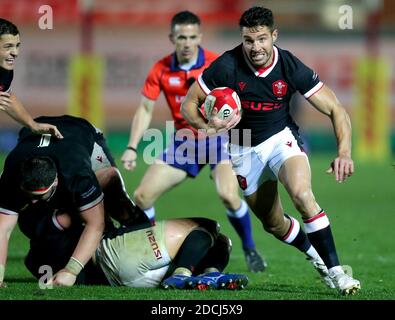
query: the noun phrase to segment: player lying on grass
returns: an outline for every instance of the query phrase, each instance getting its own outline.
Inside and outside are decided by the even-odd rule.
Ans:
[[[138,226],[115,228],[105,233],[94,255],[84,269],[81,265],[71,269],[62,270],[78,277],[76,283],[88,285],[98,284],[103,285],[138,287],[158,287],[180,289],[243,289],[247,284],[249,278],[240,274],[227,274],[221,273],[228,264],[231,248],[231,242],[229,238],[219,232],[219,226],[217,222],[206,218],[190,218],[186,219],[175,219],[157,222],[155,226],[144,228]],[[26,267],[39,279],[44,275],[39,272],[40,266],[49,265],[53,268],[53,272],[57,272],[63,267],[71,249],[78,240],[82,227],[80,223],[71,220],[71,216],[67,214],[57,214],[55,220],[47,219],[38,229],[46,231],[41,234],[37,229],[37,237],[34,242],[25,261]]]
[[[41,123],[49,123],[60,128],[66,139],[55,139],[49,135],[38,135],[25,128],[20,131],[18,143],[6,158],[0,181],[0,287],[3,283],[8,248],[8,242],[12,231],[17,222],[22,232],[33,242],[42,219],[50,219],[58,212],[68,212],[73,219],[83,221],[84,227],[77,240],[65,259],[63,266],[85,265],[91,258],[101,239],[105,225],[110,226],[109,218],[105,216],[105,212],[125,225],[146,221],[148,227],[149,221],[142,210],[135,206],[124,189],[123,181],[109,151],[103,134],[86,120],[70,116],[44,117],[35,119]],[[61,271],[53,276],[56,284],[68,286],[73,284],[75,280],[69,273]]]

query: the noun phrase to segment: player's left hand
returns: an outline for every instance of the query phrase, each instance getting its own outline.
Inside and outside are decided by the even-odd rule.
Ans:
[[[76,275],[72,274],[69,270],[65,269],[62,269],[56,273],[53,277],[53,278],[48,281],[47,285],[61,286],[65,286],[68,287],[73,286],[76,280]]]
[[[225,119],[221,119],[217,116],[218,112],[217,108],[213,108],[210,118],[208,122],[209,129],[207,130],[207,134],[210,134],[211,132],[216,133],[227,131],[233,128],[238,124],[241,119],[241,116],[239,111],[238,110],[234,110],[229,116],[229,117]]]
[[[326,172],[330,174],[334,173],[336,181],[340,183],[344,181],[354,173],[354,165],[353,161],[350,157],[346,156],[338,156],[332,161],[331,165]]]
[[[42,123],[35,122],[34,126],[31,129],[33,133],[38,134],[50,134],[55,137],[59,139],[63,139],[63,136],[57,128],[56,126],[50,124]]]

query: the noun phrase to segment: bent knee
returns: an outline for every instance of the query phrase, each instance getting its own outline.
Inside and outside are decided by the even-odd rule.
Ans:
[[[144,210],[149,208],[153,206],[154,200],[152,196],[147,192],[143,189],[139,188],[135,190],[134,195],[134,200],[137,205],[138,206]]]
[[[195,217],[197,218],[190,218],[197,223],[198,223],[198,226],[208,231],[214,238],[214,239],[217,238],[218,235],[220,230],[220,225],[217,221],[207,218],[199,217]]]
[[[220,190],[222,191],[218,191],[218,194],[225,207],[229,209],[236,210],[240,207],[240,201],[241,201],[240,197],[237,192],[238,191],[228,190]]]
[[[267,232],[272,234],[277,237],[282,236],[287,230],[288,229],[284,218],[282,215],[282,218],[277,219],[269,221],[262,220],[262,223],[263,227]]]
[[[310,203],[315,201],[313,194],[310,188],[302,188],[292,193],[291,197],[295,205],[299,207],[304,208],[308,207],[310,204]]]

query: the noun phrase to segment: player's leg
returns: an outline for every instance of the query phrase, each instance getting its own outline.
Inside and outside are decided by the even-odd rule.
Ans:
[[[213,289],[224,289],[233,290],[245,288],[248,283],[248,277],[242,274],[228,273],[223,273],[224,269],[228,265],[231,251],[232,249],[232,242],[228,237],[220,233],[217,237],[214,244],[200,262],[195,271],[196,276],[193,278],[192,286],[200,290]]]
[[[227,217],[241,239],[243,249],[249,271],[254,272],[261,272],[266,268],[267,264],[257,251],[255,245],[252,234],[252,229],[250,216],[248,206],[244,200],[240,199],[236,177],[228,160],[224,160],[217,164],[213,170],[212,174],[215,184],[217,192],[224,205],[227,209]]]
[[[219,234],[219,225],[215,221],[205,218],[193,218],[189,219],[166,220],[166,247],[169,255],[173,260],[168,272],[170,276],[165,279],[161,285],[165,288],[172,288],[183,289],[192,288],[200,290],[213,289],[243,289],[247,284],[249,279],[245,276],[240,274],[224,274],[222,272],[228,263],[231,250],[231,243],[229,238],[222,234]]]
[[[301,214],[304,222],[304,226],[310,241],[324,262],[328,269],[330,275],[333,279],[335,284],[344,294],[352,294],[360,288],[359,282],[345,275],[340,265],[330,225],[329,220],[325,213],[319,206],[315,200],[311,186],[311,176],[310,167],[306,156],[294,156],[286,160],[281,167],[278,176],[281,182],[284,186],[289,194],[296,208]]]
[[[217,223],[212,220],[204,218],[196,219],[181,219],[167,220],[165,223],[165,238],[166,248],[172,261],[166,276],[161,285],[167,289],[169,288],[184,289],[190,288],[193,283],[193,273],[201,261],[206,255],[209,250],[213,245],[218,235],[218,230]]]
[[[104,206],[107,220],[109,216],[120,222],[121,224],[126,226],[139,225],[148,227],[150,223],[148,218],[143,211],[137,206],[134,203],[130,198],[126,190],[123,179],[118,169],[115,167],[110,166],[105,168],[98,169],[95,174],[102,189],[104,194]],[[110,222],[110,221],[106,221],[106,227]]]
[[[171,166],[158,159],[156,159],[154,164],[149,167],[135,191],[134,196],[135,201],[138,206],[143,209],[151,221],[154,221],[155,211],[153,206],[156,200],[164,193],[168,191],[183,181],[187,177],[187,173],[180,169]]]
[[[149,225],[149,221],[143,211],[134,204],[127,193],[123,179],[118,169],[107,145],[105,138],[99,129],[96,129],[95,143],[94,144],[91,156],[91,163],[92,169],[95,173],[104,194],[104,203],[106,215],[109,215],[124,225],[130,226],[131,225],[144,224]],[[111,221],[106,221],[108,226]]]

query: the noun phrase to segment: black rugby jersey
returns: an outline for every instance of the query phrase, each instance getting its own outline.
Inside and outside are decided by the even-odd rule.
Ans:
[[[287,126],[293,131],[298,140],[298,127],[290,115],[289,103],[292,96],[297,90],[307,99],[319,90],[323,85],[317,74],[288,51],[273,46],[274,59],[271,65],[261,70],[256,70],[245,55],[241,44],[235,48],[226,52],[211,64],[198,78],[198,82],[203,91],[207,94],[216,87],[229,87],[236,91],[240,98],[242,107],[242,119],[234,129],[251,129],[251,145],[255,146],[281,131]],[[250,142],[243,141],[242,130],[239,130],[239,139],[235,139],[234,134],[230,135],[232,143],[243,145]]]
[[[0,68],[0,92],[8,92],[8,94],[11,90],[11,85],[13,78],[13,70],[8,70],[1,67]]]
[[[103,194],[94,172],[91,167],[91,157],[97,133],[95,128],[86,120],[70,116],[61,116],[57,117],[40,117],[34,120],[56,125],[63,135],[64,139],[59,140],[48,135],[33,135],[30,129],[24,128],[20,131],[17,145],[6,158],[3,172],[0,178],[0,214],[20,214],[20,218],[25,215],[26,227],[34,221],[30,219],[42,219],[36,212],[45,213],[52,213],[57,209],[64,210],[76,217],[77,213],[93,207],[103,199]],[[20,166],[23,160],[33,155],[42,156],[47,156],[53,159],[57,167],[59,182],[55,193],[49,201],[39,201],[34,204],[26,197],[19,187],[20,175]],[[29,216],[28,212],[34,213]]]

